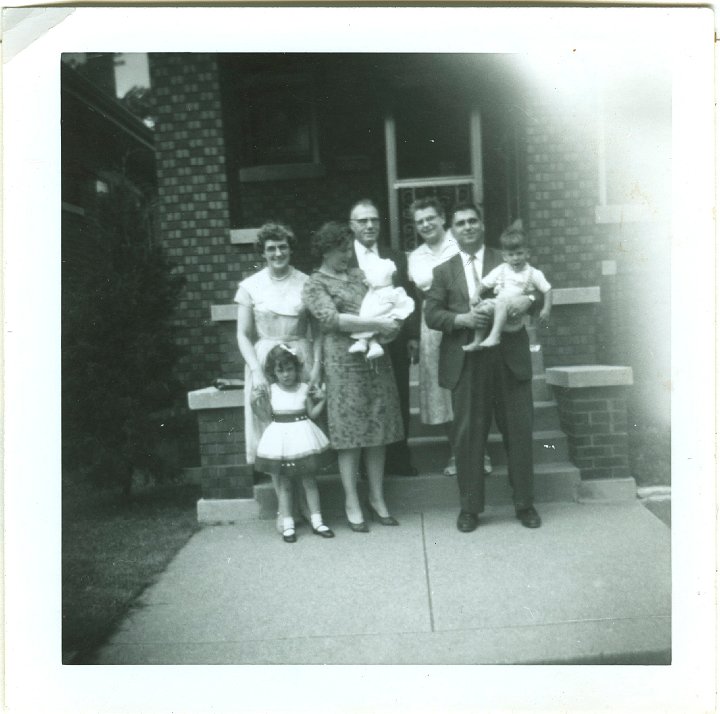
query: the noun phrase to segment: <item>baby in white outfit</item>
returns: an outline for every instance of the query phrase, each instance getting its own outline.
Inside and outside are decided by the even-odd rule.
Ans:
[[[415,306],[413,299],[409,297],[403,288],[393,286],[392,279],[396,269],[395,263],[391,260],[377,257],[368,261],[364,268],[365,276],[370,288],[363,299],[358,317],[365,319],[375,319],[381,317],[388,317],[399,320],[405,320],[413,311]],[[384,350],[380,343],[382,339],[375,332],[369,331],[351,333],[351,337],[356,340],[349,348],[349,353],[366,353],[366,357],[370,360],[378,358],[384,354]]]

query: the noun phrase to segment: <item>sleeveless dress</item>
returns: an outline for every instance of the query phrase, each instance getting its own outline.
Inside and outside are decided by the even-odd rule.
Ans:
[[[388,355],[369,361],[361,354],[347,352],[353,341],[349,333],[341,332],[337,326],[339,313],[358,314],[364,296],[368,289],[362,271],[352,268],[348,270],[346,281],[315,270],[307,281],[304,290],[304,300],[310,311],[317,320],[323,333],[323,363],[327,397],[327,418],[331,446],[336,449],[380,446],[396,442],[405,438],[397,387]]]
[[[333,454],[330,450],[328,439],[322,431],[307,415],[305,404],[308,393],[309,385],[301,382],[295,392],[284,391],[276,384],[270,384],[270,399],[274,420],[267,426],[258,443],[255,464],[257,469],[265,473],[280,476],[298,476],[313,475],[333,461]]]
[[[274,346],[282,342],[290,343],[296,349],[303,366],[303,378],[308,378],[312,363],[312,349],[308,338],[309,316],[302,299],[303,288],[309,276],[291,267],[287,279],[273,280],[267,267],[239,282],[239,287],[244,289],[250,297],[255,329],[254,347],[260,366],[264,368],[267,355]],[[250,406],[253,386],[252,373],[246,364],[244,387],[246,458],[248,464],[254,464],[258,441],[268,424],[258,417]],[[235,297],[235,303],[246,304],[247,298],[239,289]]]

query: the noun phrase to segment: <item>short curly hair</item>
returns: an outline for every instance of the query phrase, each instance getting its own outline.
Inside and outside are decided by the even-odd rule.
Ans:
[[[408,214],[410,218],[414,219],[414,216],[417,211],[424,210],[429,208],[433,209],[444,222],[446,218],[446,211],[440,200],[433,196],[427,196],[414,200],[408,209]]]
[[[311,248],[314,255],[321,257],[332,250],[343,246],[347,243],[351,243],[354,238],[354,234],[352,229],[348,223],[336,221],[330,221],[322,225],[313,235],[312,240]]]
[[[263,254],[266,242],[270,240],[277,241],[287,241],[291,251],[296,247],[297,241],[293,231],[289,226],[281,222],[272,220],[264,223],[258,231],[255,245],[258,253]]]

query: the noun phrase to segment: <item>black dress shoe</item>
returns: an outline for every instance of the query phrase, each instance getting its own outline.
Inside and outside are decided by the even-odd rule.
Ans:
[[[282,536],[284,542],[289,543],[295,543],[297,540],[296,534],[294,528],[288,528],[283,531]]]
[[[323,538],[334,538],[335,536],[334,532],[328,527],[323,524],[319,528],[312,527],[312,532],[317,535],[321,536]]]
[[[459,531],[466,533],[474,531],[478,525],[478,515],[470,512],[461,511],[457,520],[457,527]]]
[[[541,518],[534,507],[532,506],[522,509],[516,509],[516,518],[518,518],[523,526],[529,528],[537,528],[541,526]]]

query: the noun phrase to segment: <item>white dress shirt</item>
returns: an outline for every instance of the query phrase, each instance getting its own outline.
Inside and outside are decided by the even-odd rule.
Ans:
[[[431,287],[434,267],[448,260],[459,251],[455,238],[445,235],[438,249],[434,251],[424,242],[408,255],[408,271],[410,278],[421,291],[425,292]]]
[[[359,268],[365,272],[367,262],[375,257],[379,257],[377,243],[370,247],[366,246],[356,239],[354,242],[354,248]]]

